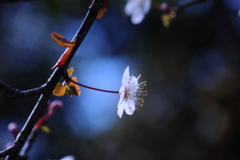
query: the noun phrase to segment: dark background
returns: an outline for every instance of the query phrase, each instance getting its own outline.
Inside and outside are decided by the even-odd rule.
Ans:
[[[240,159],[240,108],[240,46],[240,20],[238,13],[240,6],[240,1],[234,0],[209,0],[205,3],[193,6],[186,9],[172,21],[170,28],[164,28],[161,19],[161,12],[156,9],[152,8],[140,25],[133,25],[128,17],[124,15],[123,11],[126,1],[110,1],[108,11],[102,19],[96,21],[70,65],[75,67],[74,76],[77,76],[80,83],[106,89],[118,90],[121,85],[121,78],[124,70],[129,64],[131,74],[142,74],[141,80],[147,80],[148,84],[147,88],[149,95],[145,99],[144,107],[131,116],[124,115],[120,120],[116,114],[117,110],[118,96],[107,93],[103,93],[82,88],[82,94],[78,97],[58,97],[52,96],[51,100],[60,99],[65,103],[61,112],[51,117],[45,124],[52,130],[50,134],[41,132],[30,153],[30,159],[38,160],[59,158],[69,155],[74,155],[76,159],[133,160],[235,160]],[[83,20],[91,1],[67,0],[36,0],[31,2],[8,3],[0,4],[0,80],[20,89],[29,89],[42,85],[52,73],[51,69],[64,49],[53,42],[50,36],[51,32],[57,32],[68,39],[72,38]],[[15,122],[21,127],[27,118],[38,97],[25,97],[27,98],[0,99],[0,148],[4,149],[6,143],[14,140],[7,130],[8,123]],[[169,5],[174,6],[185,1],[168,0]],[[163,1],[152,1],[159,4]]]

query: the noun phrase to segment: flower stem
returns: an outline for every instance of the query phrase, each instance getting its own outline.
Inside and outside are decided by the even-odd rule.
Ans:
[[[76,82],[70,78],[69,77],[69,81],[78,85],[82,87],[84,87],[90,89],[104,92],[113,93],[119,93],[119,91],[113,91],[107,90],[96,88],[81,84],[77,82]]]

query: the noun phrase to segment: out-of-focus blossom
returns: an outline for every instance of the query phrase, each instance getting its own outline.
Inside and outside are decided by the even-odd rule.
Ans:
[[[162,3],[161,3],[159,7],[160,11],[164,12],[168,12],[169,11],[169,7],[168,3],[164,2]]]
[[[71,155],[67,155],[69,156],[66,156],[60,159],[61,160],[75,160],[75,157]]]
[[[16,138],[19,132],[20,131],[18,126],[17,123],[13,122],[11,122],[8,126],[8,130],[11,134],[12,132],[12,135]]]
[[[8,148],[13,146],[13,142],[7,142],[5,146],[5,148]]]
[[[140,97],[145,96],[147,96],[147,91],[143,89],[146,85],[146,81],[139,83],[138,84],[138,79],[139,79],[141,75],[140,75],[137,77],[133,76],[129,76],[129,66],[125,69],[122,80],[122,85],[119,92],[120,98],[120,99],[118,103],[118,109],[117,113],[120,118],[121,118],[124,110],[125,110],[126,114],[131,115],[132,115],[137,107],[142,107],[144,102],[143,98]]]
[[[145,16],[149,11],[151,7],[151,0],[128,0],[127,4],[126,5],[124,10],[126,15],[131,16],[131,21],[133,24],[137,24],[141,23]]]

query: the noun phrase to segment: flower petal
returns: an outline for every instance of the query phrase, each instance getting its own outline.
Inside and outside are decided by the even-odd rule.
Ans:
[[[119,93],[120,99],[124,99],[125,95],[125,86],[121,86]]]
[[[126,104],[123,104],[127,102],[123,102],[126,100],[124,100],[125,94],[125,86],[121,86],[119,93],[120,98],[118,103],[118,107],[117,105],[118,109],[117,113],[120,118],[121,118],[124,110],[124,105]]]
[[[136,2],[132,0],[130,0],[126,5],[124,9],[124,11],[126,15],[131,16],[133,12],[136,8],[137,7],[138,7],[136,4]]]
[[[120,118],[121,118],[124,110],[124,107],[126,104],[125,100],[122,98],[121,100],[121,97],[118,104],[118,108],[117,113]]]
[[[138,24],[142,22],[145,16],[149,11],[151,7],[151,0],[128,0],[128,1],[125,7],[124,11],[126,15],[131,16],[131,22],[134,24]]]
[[[135,102],[133,100],[129,99],[127,99],[126,102],[127,102],[125,106],[124,106],[126,114],[131,115],[134,113],[135,109]]]
[[[127,68],[125,70],[123,74],[122,83],[122,84],[126,86],[127,84],[128,86],[129,78],[129,66],[127,66]]]
[[[144,13],[144,14],[148,13],[151,7],[151,0],[144,0],[143,7],[142,5],[142,9]]]
[[[129,81],[129,86],[128,84],[129,90],[137,90],[139,88],[138,79],[134,76],[130,76]]]
[[[141,9],[142,8],[137,8],[137,9],[133,11],[131,18],[131,21],[133,24],[137,24],[141,23],[144,18],[145,14]]]

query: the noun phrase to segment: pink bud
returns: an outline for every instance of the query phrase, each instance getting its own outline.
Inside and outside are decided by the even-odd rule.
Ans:
[[[175,11],[172,11],[168,14],[172,17],[170,18],[176,18],[177,15]]]
[[[58,100],[54,100],[56,101],[52,101],[49,106],[48,109],[48,114],[51,115],[60,111],[60,110],[63,105],[62,101]]]
[[[169,9],[168,3],[164,2],[160,4],[160,10],[163,12],[167,12]]]
[[[7,142],[5,146],[5,148],[8,148],[12,146],[13,144],[13,142]]]
[[[11,134],[12,133],[13,136],[16,137],[18,135],[19,131],[18,125],[14,122],[13,122],[8,125],[8,130]]]

